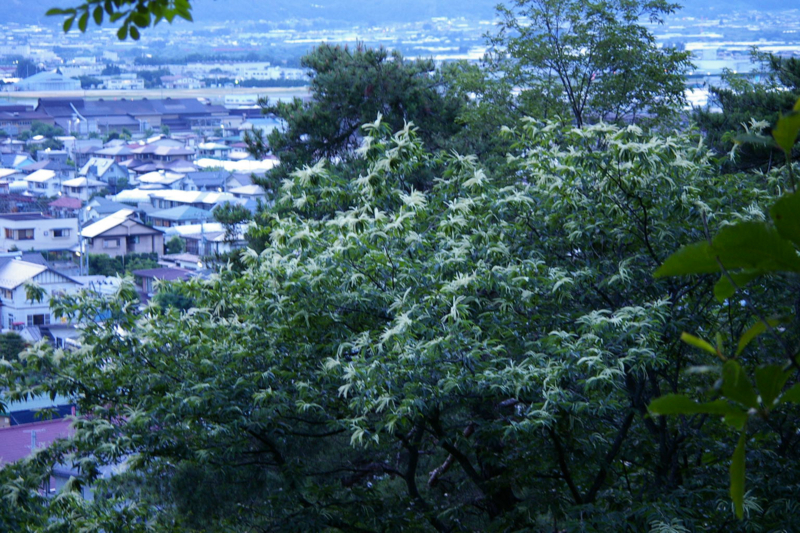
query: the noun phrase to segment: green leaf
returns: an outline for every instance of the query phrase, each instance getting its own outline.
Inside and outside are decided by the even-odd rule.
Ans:
[[[128,30],[127,26],[124,26],[124,25],[119,28],[117,32],[117,36],[119,40],[125,40],[127,37]]]
[[[85,32],[87,27],[89,17],[89,13],[87,9],[80,17],[78,21],[78,27],[81,32]]]
[[[137,12],[132,15],[132,19],[135,25],[141,28],[146,28],[150,23],[150,16],[149,12]]]
[[[681,247],[678,251],[672,254],[654,274],[655,278],[662,277],[706,273],[713,273],[719,271],[719,266],[711,247],[706,241],[693,244]]]
[[[728,270],[744,269],[749,270],[800,272],[800,258],[791,243],[781,237],[773,226],[760,222],[744,222],[723,228],[713,240],[711,245],[705,242],[697,243],[683,247],[667,259],[654,275],[658,277],[719,272],[717,257]]]
[[[731,360],[725,363],[722,374],[722,393],[726,398],[730,399],[750,408],[758,408],[758,402],[757,395],[752,385],[740,364],[736,361]]]
[[[772,135],[779,146],[785,153],[790,154],[800,131],[800,111],[793,111],[789,113],[781,116],[772,131]]]
[[[726,269],[738,269],[772,271],[785,271],[800,272],[800,258],[792,245],[780,236],[774,227],[765,223],[757,222],[745,222],[723,228],[713,240],[713,247]]]
[[[737,348],[736,355],[739,356],[749,343],[768,329],[767,325],[763,321],[759,320],[744,333],[740,338]],[[770,327],[774,327],[779,324],[787,322],[792,319],[789,317],[778,317],[766,320]]]
[[[684,395],[676,394],[669,394],[653,400],[650,404],[648,408],[653,414],[662,415],[691,414],[707,414],[726,415],[738,412],[743,413],[743,411],[724,400],[716,400],[712,402],[700,403]]]
[[[66,34],[70,30],[74,22],[74,16],[66,19],[65,20],[63,24],[63,30]]]
[[[756,369],[756,383],[763,405],[768,408],[772,407],[791,374],[790,372],[784,371],[783,367],[779,365],[769,365]]]
[[[760,271],[743,271],[739,272],[729,273],[733,281],[733,284],[728,276],[722,275],[714,287],[714,294],[717,301],[721,303],[732,296],[735,292],[737,288],[741,288],[757,277],[764,274]]]
[[[791,241],[797,246],[800,246],[800,192],[783,196],[776,202],[770,210],[770,214],[773,220],[778,232],[782,237]]]
[[[780,403],[787,403],[800,404],[800,382],[791,387],[782,395],[780,399]]]
[[[129,33],[130,37],[134,40],[138,40],[140,37],[140,33],[138,29],[134,26],[133,26],[129,28]]]
[[[720,354],[716,348],[706,341],[700,338],[685,332],[681,334],[681,340],[693,346],[703,350],[713,355],[718,357]]]
[[[733,455],[730,470],[730,494],[734,504],[737,518],[742,519],[744,515],[744,496],[745,474],[745,454],[746,432],[742,431],[736,448]]]
[[[734,137],[734,142],[738,144],[751,144],[768,146],[774,148],[780,148],[777,144],[774,139],[766,136],[750,134],[742,134]]]
[[[103,16],[103,8],[99,6],[94,9],[93,16],[95,23],[98,25],[102,24]]]
[[[47,11],[46,11],[45,15],[48,16],[60,15],[65,14],[65,10],[58,8],[52,8]]]
[[[724,414],[723,422],[728,425],[739,431],[743,430],[747,422],[749,415],[746,411],[739,410]]]

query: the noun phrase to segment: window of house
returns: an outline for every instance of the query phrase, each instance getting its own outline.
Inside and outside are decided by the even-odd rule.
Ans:
[[[2,289],[2,297],[5,298],[9,299],[13,299],[13,291],[6,289]]]
[[[13,230],[9,228],[5,228],[5,238],[8,239],[13,239]]]
[[[45,314],[27,315],[27,326],[35,326],[50,325],[50,317],[49,313]]]
[[[13,314],[9,314],[8,317],[8,329],[14,329],[14,320],[15,322],[14,316]]]
[[[69,237],[70,235],[70,229],[66,228],[61,228],[63,229],[54,229],[53,232],[53,237],[56,238]]]
[[[21,229],[16,231],[16,240],[30,240],[34,239],[34,229]]]
[[[119,239],[104,239],[103,243],[103,247],[106,248],[115,248],[119,247]]]

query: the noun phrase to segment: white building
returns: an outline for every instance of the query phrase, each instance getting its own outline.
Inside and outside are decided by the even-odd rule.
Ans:
[[[62,184],[62,190],[63,194],[69,197],[79,199],[83,201],[87,201],[95,194],[100,192],[107,187],[104,182],[85,177],[79,177],[74,179],[64,181]]]
[[[45,265],[28,262],[16,257],[2,257],[0,261],[0,318],[3,329],[20,329],[26,326],[46,326],[56,322],[49,306],[50,297],[77,291],[82,287],[80,283],[51,269]],[[28,299],[26,288],[27,283],[35,283],[44,290],[45,294],[41,301],[33,301]]]
[[[78,245],[78,218],[54,218],[38,213],[8,213],[0,215],[0,250],[7,251],[13,249],[25,251],[62,251],[71,250]]]
[[[58,195],[61,190],[62,181],[55,171],[46,169],[40,169],[27,176],[24,180],[28,186],[28,190],[33,194],[37,196],[46,196],[53,197]]]

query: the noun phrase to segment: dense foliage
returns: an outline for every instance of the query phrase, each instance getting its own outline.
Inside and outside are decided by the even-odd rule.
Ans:
[[[292,102],[264,103],[263,113],[278,116],[287,126],[273,130],[267,138],[260,137],[257,130],[247,137],[251,152],[260,155],[269,151],[281,158],[282,166],[270,173],[270,180],[263,184],[273,191],[291,169],[312,164],[320,158],[347,159],[360,144],[360,126],[381,114],[392,129],[401,129],[407,121],[418,125],[429,143],[439,146],[460,129],[455,122],[461,101],[439,91],[444,81],[432,60],[404,60],[401,54],[383,49],[372,49],[359,44],[355,47],[322,44],[301,59],[302,67],[309,69],[311,100],[306,102],[296,97]]]
[[[272,190],[248,234],[250,247],[211,278],[159,285],[159,296],[142,309],[130,280],[110,300],[86,293],[52,301],[57,313],[82,322],[82,348],[66,352],[42,343],[1,364],[5,398],[16,399],[38,394],[74,396],[80,410],[74,436],[0,471],[0,530],[144,532],[221,531],[540,531],[599,532],[792,531],[799,518],[797,354],[798,202],[791,152],[800,130],[800,108],[786,113],[768,135],[737,139],[771,147],[781,157],[758,171],[725,174],[698,130],[669,130],[681,101],[686,54],[655,48],[651,34],[637,22],[643,12],[655,21],[676,7],[664,2],[581,2],[570,0],[517,0],[504,16],[487,69],[461,63],[442,69],[381,50],[321,45],[302,60],[311,73],[312,100],[267,106],[287,127],[249,139],[253,153],[278,153],[282,166],[261,183]],[[110,6],[128,28],[162,0],[119,1]],[[65,489],[50,499],[39,490],[56,466],[77,471]],[[226,205],[214,213],[232,238],[249,211]],[[658,120],[652,131],[628,123],[644,116]],[[95,259],[94,269],[125,271],[121,267]]]
[[[110,256],[106,254],[89,254],[89,275],[117,276],[132,272],[133,270],[154,268],[158,267],[157,254],[153,253],[134,253],[121,256]]]
[[[141,316],[130,312],[135,292],[126,285],[113,301],[99,301],[87,296],[61,301],[59,312],[87,317],[83,349],[69,354],[40,345],[5,375],[10,397],[43,391],[77,395],[81,412],[92,415],[77,422],[75,439],[4,470],[6,503],[16,505],[13,516],[34,528],[86,523],[109,531],[342,530],[500,530],[637,531],[669,526],[686,530],[788,528],[795,517],[796,476],[771,457],[795,461],[794,415],[781,421],[783,439],[765,437],[758,451],[757,489],[748,498],[749,520],[737,523],[729,507],[724,473],[733,443],[709,420],[652,420],[646,410],[653,397],[697,386],[699,377],[684,370],[704,360],[677,339],[683,329],[742,328],[750,322],[749,309],[718,305],[710,294],[712,280],[689,278],[654,282],[652,273],[678,244],[702,238],[702,216],[713,212],[712,229],[741,218],[757,218],[780,186],[776,177],[738,175],[737,196],[719,196],[732,180],[718,177],[698,139],[648,136],[637,129],[601,125],[583,128],[529,121],[506,133],[515,141],[514,172],[503,180],[489,180],[474,157],[428,153],[409,127],[391,136],[380,122],[370,125],[360,151],[368,170],[356,181],[323,162],[296,172],[285,182],[279,202],[292,208],[272,218],[270,245],[259,255],[247,252],[245,272],[224,271],[207,281],[192,280],[182,287],[195,306],[184,313],[171,306],[150,306]],[[54,462],[74,464],[103,497],[88,503],[67,493],[48,503],[33,490]],[[409,177],[424,167],[437,176],[430,191],[411,188]],[[124,475],[94,481],[100,466],[122,463]],[[315,205],[314,217],[302,214],[306,205]]]
[[[499,69],[511,85],[529,94],[521,99],[531,107],[534,116],[571,115],[578,126],[598,120],[615,121],[625,118],[631,123],[644,118],[656,119],[663,124],[684,102],[684,76],[691,66],[689,52],[657,47],[653,34],[639,21],[644,18],[658,23],[680,6],[661,0],[615,0],[596,2],[581,0],[513,0],[511,8],[500,6],[501,21],[499,33],[492,37],[494,66]]]
[[[725,77],[725,86],[709,88],[712,103],[720,108],[722,112],[698,109],[694,113],[695,120],[704,133],[707,143],[721,155],[731,150],[738,136],[745,134],[759,133],[764,129],[767,134],[782,112],[789,110],[800,96],[800,60],[792,58],[784,59],[766,54],[757,54],[752,58],[763,66],[756,82],[749,76],[728,72]],[[727,168],[761,168],[768,170],[773,164],[781,162],[780,151],[775,147],[752,143],[741,146],[733,159],[723,162]]]

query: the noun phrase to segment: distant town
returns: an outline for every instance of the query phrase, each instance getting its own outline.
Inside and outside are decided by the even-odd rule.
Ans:
[[[331,26],[316,20],[291,19],[279,22],[260,20],[202,22],[158,26],[137,41],[119,41],[113,28],[90,27],[84,35],[76,31],[65,35],[58,24],[43,25],[0,24],[0,101],[20,100],[30,93],[57,91],[97,91],[190,90],[207,89],[217,103],[225,103],[216,88],[241,93],[246,89],[301,87],[307,84],[306,72],[300,66],[300,57],[320,42],[354,45],[359,42],[399,50],[406,57],[432,58],[439,62],[459,60],[480,61],[487,51],[486,36],[494,30],[494,20],[440,17],[424,21],[378,25]],[[741,11],[699,17],[678,11],[661,25],[652,23],[648,26],[661,44],[694,51],[697,68],[688,81],[694,86],[716,81],[725,69],[740,72],[753,70],[750,54],[753,47],[783,56],[800,56],[800,9],[775,12]]]

